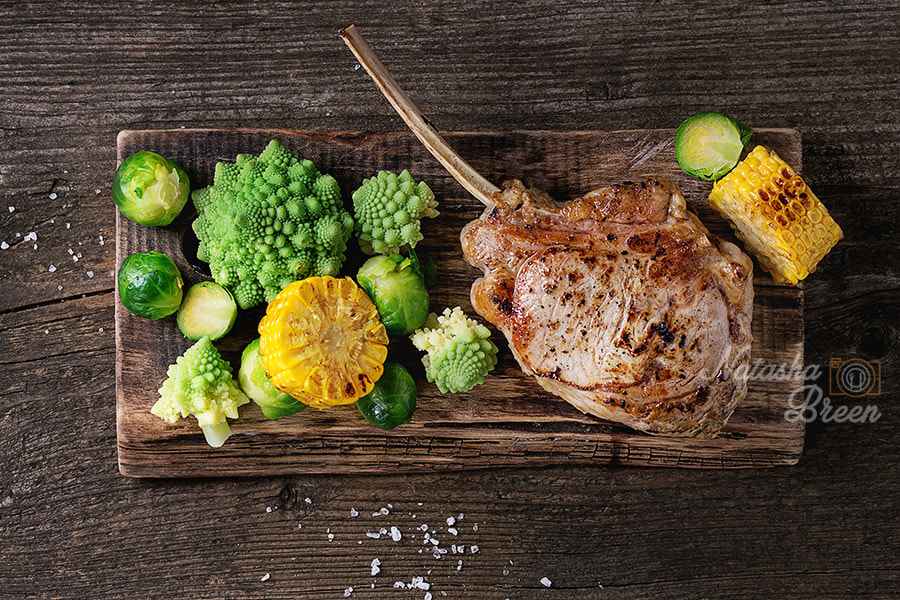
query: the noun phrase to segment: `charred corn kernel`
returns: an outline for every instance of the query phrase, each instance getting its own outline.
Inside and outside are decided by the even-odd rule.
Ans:
[[[799,175],[773,151],[763,146],[758,146],[727,175],[715,183],[709,197],[710,205],[730,223],[736,234],[777,282],[797,283],[815,270],[818,263],[843,236],[842,231],[816,196]]]
[[[350,278],[339,279],[326,276],[309,278],[289,284],[271,301],[259,326],[260,339],[259,352],[262,363],[275,388],[296,398],[307,405],[320,408],[352,403],[370,392],[383,372],[383,364],[387,356],[388,337],[375,306],[364,291]]]

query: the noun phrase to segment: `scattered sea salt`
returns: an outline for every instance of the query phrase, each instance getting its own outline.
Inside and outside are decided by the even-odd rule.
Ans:
[[[546,577],[542,577],[540,581],[541,584],[548,588],[550,588],[552,584],[551,580]]]
[[[5,250],[9,248],[9,244],[5,241],[1,241],[3,242],[0,242],[0,249],[1,249]]]
[[[267,573],[265,575],[261,577],[260,581],[263,582],[264,582],[270,579],[270,575],[271,574]]]
[[[70,229],[71,225],[71,223],[67,222],[66,225],[66,229]]]
[[[401,540],[402,535],[398,528],[396,526],[392,526],[390,530],[390,533],[392,540],[396,542]]]
[[[394,588],[405,588],[406,586],[404,582],[400,581],[395,581],[393,585]]]
[[[447,526],[452,526],[455,524],[456,520],[453,516],[451,516],[447,518],[446,521]]]
[[[102,333],[103,331],[104,333],[104,328],[102,327],[101,326],[98,330],[98,332]]]
[[[308,504],[312,504],[312,502],[311,498],[307,497],[304,500],[305,503]]]
[[[302,523],[298,523],[298,527],[296,528],[301,529],[302,529]]]
[[[23,241],[35,241],[37,240],[37,236],[36,232],[33,232],[33,231],[28,233],[24,236]]]
[[[409,586],[410,589],[418,589],[426,591],[430,589],[430,584],[424,581],[424,578],[420,576],[413,577]]]
[[[79,258],[77,255],[73,255],[72,258],[74,262],[78,262]]]
[[[381,534],[378,532],[366,532],[366,536],[373,539],[379,539]]]
[[[51,264],[50,266],[49,264],[48,271],[51,273],[57,271],[57,267],[55,265]]]
[[[271,506],[267,506],[266,509],[266,513],[271,513],[272,511],[272,510]]]
[[[38,246],[37,244],[34,244],[33,247],[34,250],[37,250]]]
[[[504,576],[508,576],[510,572],[508,568],[504,568],[503,570],[503,574]]]
[[[472,545],[470,548],[470,552],[473,553],[473,554],[478,552],[479,550],[479,546],[477,545]]]
[[[49,199],[53,200],[57,199],[58,195],[54,192],[53,192],[49,194]]]
[[[329,542],[333,541],[334,537],[334,534],[332,533],[328,533],[328,540]]]
[[[430,592],[426,592],[426,593],[423,600],[432,600],[432,595]]]
[[[63,290],[63,286],[62,285],[58,285],[57,287],[58,291],[62,291]]]
[[[356,517],[360,514],[358,512],[355,508],[351,508],[350,511],[350,516],[352,517]]]
[[[13,213],[15,211],[15,207],[13,206],[9,206],[8,209],[10,213]]]
[[[376,558],[372,560],[371,565],[371,576],[375,576],[380,572],[380,568],[381,562],[378,558]]]
[[[49,330],[47,329],[44,330],[45,335],[48,334],[49,334]]]
[[[447,529],[447,532],[453,534],[451,535],[457,536],[458,534],[458,530],[455,528],[451,527]]]
[[[349,587],[344,590],[344,597],[349,597],[351,596],[353,592],[353,588],[351,587]]]
[[[424,524],[420,526],[419,529],[424,532],[428,530],[428,526],[425,524]]]
[[[373,517],[376,517],[389,514],[389,510],[385,507],[382,507],[380,510],[372,514]]]
[[[87,271],[86,274],[89,278],[93,278],[94,276],[94,272],[92,271]]]
[[[100,235],[99,238],[99,245],[101,246],[105,245],[105,243],[104,239],[102,235]]]
[[[97,195],[101,194],[101,188],[100,190],[99,188],[94,190],[96,196]]]

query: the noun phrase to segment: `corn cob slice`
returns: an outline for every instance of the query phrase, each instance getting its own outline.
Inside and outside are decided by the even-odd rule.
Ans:
[[[737,236],[757,258],[764,269],[771,273],[776,282],[796,284],[816,269],[817,264],[843,236],[842,231],[816,196],[799,175],[773,151],[763,146],[758,146],[727,175],[715,183],[709,198],[710,205],[730,223]]]
[[[351,403],[370,392],[383,373],[383,364],[387,356],[388,337],[375,306],[363,290],[349,278],[338,279],[326,276],[309,278],[289,284],[273,299],[259,325],[260,340],[259,353],[263,365],[275,388],[292,396],[310,406],[322,408]]]

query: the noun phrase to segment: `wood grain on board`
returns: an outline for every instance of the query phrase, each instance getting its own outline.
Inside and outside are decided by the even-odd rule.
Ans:
[[[484,384],[465,394],[443,395],[426,382],[416,353],[406,341],[392,342],[392,357],[410,367],[419,384],[418,407],[412,423],[386,433],[367,425],[353,406],[304,413],[276,420],[266,420],[253,404],[241,408],[241,418],[232,422],[234,434],[221,449],[209,449],[192,417],[170,426],[149,413],[168,366],[191,344],[178,330],[172,317],[153,322],[135,317],[116,303],[118,465],[125,476],[166,477],[334,472],[378,472],[388,468],[417,471],[574,463],[606,463],[711,468],[762,467],[796,463],[803,449],[804,425],[784,419],[791,393],[802,384],[803,346],[803,289],[777,285],[758,270],[755,281],[752,363],[799,368],[772,381],[751,377],[748,395],[719,436],[710,440],[650,436],[582,414],[564,401],[541,390],[515,363],[498,332],[494,332],[501,350],[498,366]],[[483,206],[453,181],[410,133],[309,132],[277,130],[170,130],[162,131],[123,131],[118,138],[118,160],[140,150],[152,150],[176,161],[188,171],[193,189],[210,184],[215,163],[242,153],[259,153],[273,137],[337,178],[346,195],[379,169],[408,170],[431,185],[440,203],[441,217],[424,222],[420,255],[434,259],[439,269],[438,285],[431,292],[433,309],[459,305],[471,313],[469,287],[479,273],[464,261],[457,238],[463,225],[479,215]],[[452,133],[447,141],[492,182],[516,177],[563,200],[608,183],[658,174],[677,180],[689,202],[713,232],[731,238],[727,225],[705,205],[710,184],[683,175],[674,159],[672,130],[558,132]],[[158,250],[173,256],[188,285],[207,278],[193,253],[191,204],[173,224],[164,228],[145,228],[117,215],[117,266],[132,252]],[[216,345],[236,369],[242,347],[252,339],[263,307],[241,312],[234,331]],[[801,165],[800,134],[792,130],[764,130],[753,141],[771,146],[793,165]],[[352,274],[362,257],[352,252],[344,271]]]

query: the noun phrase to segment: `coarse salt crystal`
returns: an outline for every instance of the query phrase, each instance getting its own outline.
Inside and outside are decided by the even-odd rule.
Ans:
[[[371,566],[371,576],[375,576],[380,572],[380,568],[381,562],[378,558],[374,558],[376,559],[373,559],[370,566]]]
[[[5,241],[1,241],[3,242],[0,242],[0,249],[1,249],[5,250],[9,248],[9,244]]]
[[[350,511],[350,516],[352,517],[356,517],[360,514],[358,512],[355,508],[351,508]]]
[[[103,331],[104,333],[104,328],[102,327],[101,326],[98,330],[98,332],[102,333]]]
[[[94,190],[95,194],[97,195],[101,194],[101,188],[100,190],[99,188]]]
[[[49,194],[49,199],[53,200],[57,199],[58,195],[54,192],[53,192]]]
[[[432,595],[430,592],[426,592],[426,593],[423,600],[432,600]]]
[[[52,273],[56,271],[57,271],[57,267],[55,265],[51,264],[48,268],[48,271]]]
[[[428,527],[425,523],[418,528],[423,532],[428,530]]]
[[[105,245],[105,243],[104,239],[102,235],[100,235],[99,238],[99,245],[101,246]]]
[[[447,532],[451,533],[452,535],[457,536],[458,534],[458,530],[455,528],[451,527],[447,529]]]
[[[508,576],[510,572],[509,569],[505,568],[503,570],[503,574],[504,576]]]
[[[37,250],[38,246],[37,244],[34,244],[33,247],[34,250]]]
[[[94,272],[92,271],[87,271],[86,274],[89,278],[93,278],[94,276]]]
[[[353,588],[351,587],[349,587],[344,590],[344,597],[349,597],[351,596],[353,592]]]
[[[380,510],[372,514],[373,517],[376,517],[389,514],[389,510],[385,507],[382,507]]]
[[[390,530],[390,533],[392,540],[396,542],[401,540],[402,535],[398,528],[396,526],[392,526]]]
[[[57,287],[58,291],[62,291],[63,290],[63,286],[62,285],[58,285]]]
[[[414,576],[411,581],[409,585],[410,588],[414,588],[424,590],[426,591],[430,589],[430,584],[424,581],[424,578],[420,576]]]
[[[479,527],[477,523],[473,525],[473,531],[477,532]]]
[[[80,252],[79,251],[76,255],[79,259],[82,258],[83,258],[83,254]]]
[[[312,502],[311,498],[307,497],[304,500],[305,503],[308,504],[312,504]]]
[[[271,574],[267,573],[265,575],[261,577],[260,581],[263,582],[264,582],[270,579],[270,575]]]
[[[552,583],[551,580],[546,577],[542,577],[540,581],[541,584],[548,588],[550,588]]]
[[[366,532],[366,536],[373,539],[379,539],[381,534],[377,532]]]
[[[49,334],[49,330],[47,329],[44,330],[45,335],[48,334]]]
[[[78,262],[79,258],[77,255],[73,255],[72,258],[74,262]]]
[[[382,535],[386,535],[388,532],[389,531],[385,528],[381,528],[379,532]]]
[[[267,506],[266,509],[266,513],[271,513],[272,511],[272,510],[271,506]]]
[[[455,524],[456,520],[453,516],[451,516],[447,518],[446,521],[447,526],[452,526]]]
[[[15,207],[13,206],[9,206],[8,209],[10,213],[13,213],[15,211]]]
[[[406,586],[404,582],[400,581],[395,581],[393,585],[394,588],[405,588]]]
[[[332,533],[328,533],[327,537],[329,542],[333,541],[334,537],[334,534]]]
[[[33,231],[28,233],[24,236],[23,241],[35,241],[37,240],[37,236],[36,232],[33,232]]]
[[[70,229],[71,225],[71,223],[67,222],[66,225],[66,229]]]
[[[298,529],[302,529],[302,523],[298,523]]]

